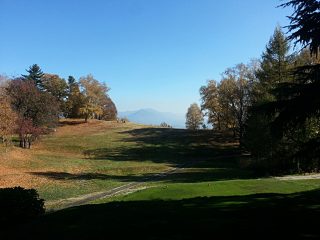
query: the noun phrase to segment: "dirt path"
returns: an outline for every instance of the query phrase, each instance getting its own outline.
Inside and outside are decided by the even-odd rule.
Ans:
[[[77,197],[64,199],[53,201],[49,201],[46,203],[46,207],[49,212],[59,210],[66,208],[82,205],[98,199],[107,198],[122,194],[128,193],[129,192],[133,192],[142,189],[140,186],[144,183],[142,182],[132,182],[127,184],[126,184],[109,190],[104,192],[98,192]]]
[[[58,200],[54,201],[50,201],[46,202],[46,207],[49,212],[77,206],[86,204],[95,200],[112,197],[123,194],[130,193],[143,189],[147,188],[146,183],[166,178],[171,174],[177,173],[177,172],[182,171],[187,167],[193,166],[195,162],[199,164],[199,161],[193,161],[191,162],[185,163],[178,166],[167,171],[160,173],[152,175],[154,176],[147,177],[142,180],[138,182],[131,182],[121,186],[111,189],[107,191],[93,193],[77,197]],[[231,155],[219,156],[214,159],[220,159],[241,156],[233,154]]]
[[[80,196],[78,197],[64,199],[46,202],[46,207],[49,212],[77,206],[85,204],[98,199],[108,198],[122,194],[131,193],[148,187],[144,185],[148,182],[150,182],[164,178],[171,174],[178,172],[184,169],[184,167],[191,165],[189,164],[184,164],[180,166],[169,170],[165,172],[159,173],[149,177],[144,178],[142,181],[136,182],[131,182],[121,186],[102,192],[98,192]]]
[[[316,179],[320,179],[320,174],[308,174],[304,175],[291,175],[279,177],[275,177],[275,179],[282,180],[301,180]]]

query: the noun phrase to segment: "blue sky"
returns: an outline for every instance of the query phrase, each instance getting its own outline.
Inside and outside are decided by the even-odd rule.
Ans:
[[[283,26],[288,24],[286,16],[291,14],[290,9],[275,8],[282,2],[275,0],[120,0],[56,0],[52,1],[34,0],[0,0],[0,28],[1,32],[0,49],[0,73],[15,76],[25,73],[25,69],[37,62],[44,72],[58,74],[66,79],[70,74],[77,78],[91,72],[98,80],[106,82],[111,89],[110,95],[120,111],[150,108],[168,112],[184,113],[190,104],[199,101],[199,88],[210,79],[219,79],[222,72],[227,68],[241,62],[247,63],[251,58],[259,58],[277,24]]]

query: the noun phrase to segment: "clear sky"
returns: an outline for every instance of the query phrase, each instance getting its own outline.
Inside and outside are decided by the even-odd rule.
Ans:
[[[25,69],[36,62],[46,73],[55,73],[66,79],[70,74],[77,78],[90,73],[98,80],[106,82],[111,89],[110,95],[120,111],[150,108],[168,112],[183,113],[192,102],[199,102],[199,88],[210,79],[219,80],[221,73],[227,68],[241,62],[247,63],[251,58],[259,58],[277,24],[283,26],[288,24],[286,16],[291,14],[290,9],[275,8],[282,2],[277,0],[132,0],[0,0],[0,74],[15,76],[25,73]]]

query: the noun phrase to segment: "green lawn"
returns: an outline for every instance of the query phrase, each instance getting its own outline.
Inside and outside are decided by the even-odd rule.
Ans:
[[[233,238],[270,239],[279,238],[320,239],[318,223],[320,214],[320,180],[305,180],[285,181],[258,175],[246,167],[251,160],[247,157],[240,157],[237,145],[233,143],[231,138],[207,131],[193,131],[147,127],[130,124],[117,127],[95,129],[84,134],[68,131],[61,136],[55,135],[44,138],[39,152],[34,150],[35,157],[31,163],[35,175],[52,180],[51,184],[39,188],[40,195],[48,200],[60,199],[109,189],[130,182],[143,182],[142,186],[147,189],[106,199],[96,200],[90,204],[66,209],[48,214],[41,218],[18,228],[17,239],[22,232],[24,237],[35,239],[128,239],[136,238],[143,239],[220,239]],[[161,178],[153,178],[153,174],[177,167],[181,170]]]
[[[238,170],[238,159],[231,158],[226,160],[215,160],[215,157],[233,154],[238,151],[236,146],[220,136],[215,136],[209,131],[194,132],[183,130],[155,128],[133,124],[113,125],[110,128],[108,124],[94,122],[87,126],[82,124],[72,125],[63,125],[63,134],[55,134],[42,138],[41,143],[32,150],[32,158],[29,162],[28,172],[36,176],[50,181],[36,188],[41,197],[48,201],[57,200],[96,192],[105,191],[129,182],[141,181],[147,177],[187,163],[199,164],[199,172],[186,173],[179,176],[171,176],[171,180],[177,182],[192,182],[203,181],[203,178],[223,177],[229,174],[228,178],[232,176],[236,178],[251,175],[248,171]],[[226,168],[222,172],[217,168]]]
[[[154,185],[147,189],[132,193],[127,195],[115,197],[110,199],[103,199],[95,201],[94,203],[102,203],[114,201],[134,201],[157,200],[180,200],[197,197],[231,196],[242,196],[256,194],[266,194],[270,193],[281,194],[289,194],[320,189],[320,180],[304,180],[288,181],[278,180],[270,178],[264,179],[234,180],[210,182],[190,183],[166,183]]]
[[[318,222],[320,211],[320,190],[314,190],[288,194],[279,194],[273,193],[240,195],[201,197],[195,197],[179,200],[155,200],[115,201],[108,203],[88,205],[67,209],[49,214],[33,222],[23,226],[10,235],[11,239],[22,237],[33,239],[77,239],[280,239],[319,239],[320,233]]]

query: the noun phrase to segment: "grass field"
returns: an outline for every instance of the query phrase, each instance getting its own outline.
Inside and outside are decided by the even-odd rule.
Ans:
[[[44,137],[32,150],[15,149],[2,156],[13,156],[10,161],[5,157],[0,165],[0,169],[14,171],[16,175],[2,175],[1,182],[9,184],[7,178],[12,180],[11,185],[19,184],[36,188],[47,202],[107,190],[131,182],[141,182],[144,189],[127,194],[96,200],[87,205],[70,208],[48,214],[34,222],[19,227],[18,235],[29,236],[34,239],[126,239],[130,238],[151,239],[219,239],[242,236],[256,239],[285,237],[307,239],[316,239],[320,237],[317,225],[320,208],[320,179],[298,180],[282,180],[271,177],[259,176],[247,167],[251,160],[246,156],[242,156],[236,143],[229,137],[207,131],[191,131],[175,129],[156,128],[129,123],[119,124],[112,122],[93,121],[86,123],[75,121],[66,121],[61,123],[61,127],[52,135]],[[178,170],[163,177],[155,178],[154,174],[175,168]]]
[[[36,188],[42,197],[50,204],[50,201],[79,196],[101,191],[105,191],[129,182],[141,181],[147,177],[176,167],[186,163],[205,162],[216,156],[220,157],[226,154],[232,154],[236,152],[236,146],[233,142],[223,141],[218,136],[214,137],[211,132],[190,132],[182,130],[154,128],[131,123],[121,124],[114,122],[92,121],[85,123],[78,121],[64,120],[54,134],[42,138],[31,150],[16,148],[11,149],[8,153],[2,153],[0,165],[0,187],[10,187],[18,185],[28,188]],[[204,167],[192,173],[191,179],[200,181],[204,178],[211,175],[211,166],[207,170]],[[214,161],[215,167],[220,165],[233,167],[237,165],[237,159],[230,159],[230,161]],[[225,175],[224,170],[238,177],[248,172],[235,169],[218,170],[220,175]],[[176,177],[175,181],[186,181]],[[185,172],[184,177],[189,178]]]
[[[37,189],[42,197],[47,200],[53,200],[77,196],[83,194],[105,190],[121,185],[122,183],[130,180],[130,177],[138,177],[145,174],[150,174],[163,171],[171,167],[170,162],[160,162],[155,162],[148,158],[144,153],[140,153],[142,145],[132,139],[131,131],[144,127],[134,124],[117,124],[113,122],[106,122],[92,121],[88,123],[83,123],[76,121],[69,121],[67,122],[62,122],[60,127],[55,134],[44,137],[30,150],[15,148],[10,152],[3,155],[3,160],[0,164],[0,169],[2,169],[0,183],[1,187],[20,185],[26,187],[33,187]],[[125,157],[126,151],[131,151],[136,152],[135,155]]]

